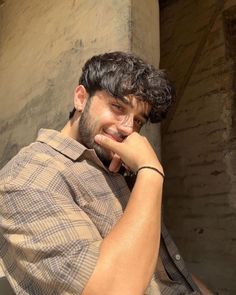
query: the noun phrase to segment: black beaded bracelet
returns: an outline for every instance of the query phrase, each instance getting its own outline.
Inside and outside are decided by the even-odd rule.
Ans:
[[[165,177],[164,173],[163,173],[156,168],[155,167],[147,166],[143,166],[139,168],[136,172],[136,174],[142,169],[147,169],[145,168],[153,170],[157,172],[164,178],[165,178]]]

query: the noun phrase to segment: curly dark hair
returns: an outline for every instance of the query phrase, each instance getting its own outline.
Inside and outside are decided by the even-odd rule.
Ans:
[[[112,52],[94,56],[86,62],[82,70],[81,76],[79,80],[79,84],[83,85],[91,97],[97,90],[104,90],[114,97],[122,99],[124,96],[133,95],[138,99],[149,102],[152,106],[149,118],[152,123],[160,122],[165,116],[172,102],[175,92],[174,88],[167,78],[166,72],[163,70],[156,69],[151,65],[145,62],[140,58],[130,53],[118,52]],[[75,109],[70,114],[70,118],[74,115]]]

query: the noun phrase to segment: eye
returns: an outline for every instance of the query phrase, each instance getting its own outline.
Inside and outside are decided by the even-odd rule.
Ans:
[[[112,103],[111,105],[114,110],[122,112],[123,110],[123,106],[121,106],[121,105],[116,103]]]

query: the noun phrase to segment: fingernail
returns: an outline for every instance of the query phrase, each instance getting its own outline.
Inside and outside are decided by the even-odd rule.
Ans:
[[[98,134],[99,135],[96,135],[94,139],[95,139],[96,142],[100,142],[102,140],[102,136]]]

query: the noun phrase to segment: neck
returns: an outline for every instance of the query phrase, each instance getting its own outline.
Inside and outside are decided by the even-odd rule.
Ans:
[[[62,129],[61,132],[64,135],[72,138],[79,142],[78,128],[81,114],[82,113],[76,110],[73,116],[66,124]]]
[[[62,127],[61,133],[66,136],[70,137],[78,141],[79,141],[77,128],[76,127],[75,125],[77,125],[75,121],[74,123],[73,120],[69,120],[63,128]]]

